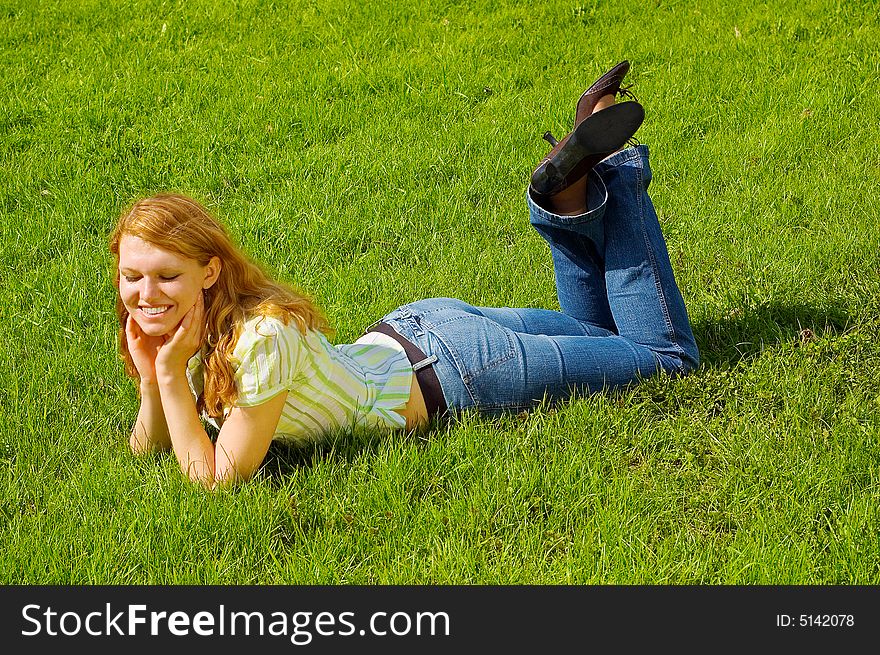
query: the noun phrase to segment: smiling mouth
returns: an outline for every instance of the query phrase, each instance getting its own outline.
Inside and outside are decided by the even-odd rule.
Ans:
[[[149,317],[154,317],[159,316],[165,313],[169,310],[171,306],[164,306],[160,307],[139,307],[138,309],[145,315]]]

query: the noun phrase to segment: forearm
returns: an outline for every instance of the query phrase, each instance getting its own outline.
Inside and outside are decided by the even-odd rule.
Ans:
[[[160,376],[158,386],[171,444],[182,471],[192,480],[202,483],[205,487],[212,487],[214,482],[214,465],[215,449],[199,418],[195,403],[184,374]]]
[[[130,446],[132,451],[138,454],[156,451],[168,451],[171,447],[171,441],[157,383],[142,382],[140,386],[140,406],[133,430],[130,436]]]

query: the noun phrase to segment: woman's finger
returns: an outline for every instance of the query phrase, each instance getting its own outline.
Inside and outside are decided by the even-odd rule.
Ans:
[[[197,346],[200,340],[199,323],[201,319],[199,316],[199,301],[197,301],[184,316],[176,328],[168,335],[166,335],[165,343],[181,344],[191,342]]]
[[[204,299],[203,294],[199,294],[196,301],[191,309],[187,314],[182,324],[196,339],[200,341],[200,337],[204,322]]]
[[[204,294],[203,292],[198,295],[196,302],[193,307],[194,313],[193,317],[197,325],[203,319],[204,313]]]
[[[183,318],[180,324],[180,328],[188,329],[192,325],[195,315],[198,303],[193,305]]]
[[[133,340],[138,338],[136,323],[129,313],[126,318],[125,329],[126,335],[129,340]]]
[[[199,331],[199,336],[201,335],[201,331],[204,330],[205,324],[205,315],[206,313],[205,302],[204,290],[200,295],[196,304],[197,308],[196,317],[196,325]]]

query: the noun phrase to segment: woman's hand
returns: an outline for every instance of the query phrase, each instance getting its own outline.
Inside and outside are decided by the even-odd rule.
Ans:
[[[189,359],[200,349],[205,331],[205,315],[203,294],[199,294],[197,301],[172,332],[162,337],[163,341],[159,348],[155,361],[156,372],[159,377],[166,376],[174,377],[185,374],[186,366]]]
[[[129,314],[126,320],[125,330],[128,348],[131,357],[141,379],[141,383],[152,384],[157,383],[156,360],[160,348],[165,341],[165,336],[149,336],[144,333],[133,317]]]

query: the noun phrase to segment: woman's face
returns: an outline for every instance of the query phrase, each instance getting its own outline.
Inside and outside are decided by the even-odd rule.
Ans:
[[[200,265],[198,261],[156,247],[135,236],[126,235],[121,238],[119,245],[119,292],[126,309],[146,335],[159,336],[171,333],[196,302],[200,293],[215,283],[220,271],[220,259],[214,256],[206,266]]]

